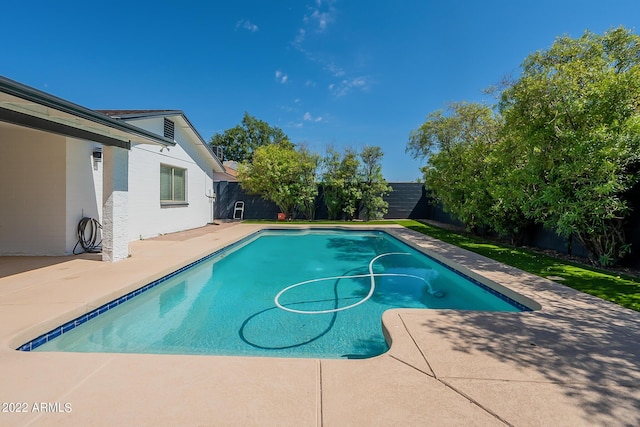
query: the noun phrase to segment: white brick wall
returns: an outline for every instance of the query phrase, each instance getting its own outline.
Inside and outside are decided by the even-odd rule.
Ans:
[[[129,151],[121,148],[104,146],[103,151],[103,183],[103,224],[102,257],[103,261],[118,261],[128,257],[128,252],[129,191],[129,178],[128,174],[129,164]]]

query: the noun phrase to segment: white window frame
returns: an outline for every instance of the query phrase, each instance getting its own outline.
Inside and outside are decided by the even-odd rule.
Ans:
[[[160,202],[161,206],[188,206],[188,184],[187,186],[188,178],[188,169],[179,167],[173,165],[161,163],[160,166]],[[174,178],[176,169],[184,172],[184,177],[183,182],[184,186],[183,190],[184,196],[184,200],[175,200],[175,182]],[[162,172],[163,168],[169,169],[171,173],[170,175],[171,179],[170,185],[171,193],[171,199],[162,199]]]

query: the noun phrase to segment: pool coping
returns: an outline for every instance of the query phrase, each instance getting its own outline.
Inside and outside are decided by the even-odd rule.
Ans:
[[[0,372],[6,380],[0,386],[1,401],[70,401],[75,406],[72,413],[0,414],[0,425],[25,423],[82,425],[90,422],[100,426],[119,421],[147,424],[161,420],[160,424],[178,421],[188,424],[231,424],[330,425],[342,422],[354,425],[415,424],[436,412],[454,424],[499,425],[538,425],[553,422],[557,425],[619,425],[640,423],[640,397],[633,385],[640,379],[639,314],[397,226],[376,226],[406,241],[446,258],[476,274],[539,303],[540,311],[512,314],[458,313],[448,310],[398,309],[387,311],[383,317],[384,331],[391,341],[390,352],[365,360],[255,358],[210,356],[32,353],[14,351],[12,344],[71,317],[164,273],[201,258],[202,248],[234,241],[266,226],[242,224],[223,232],[206,234],[184,242],[141,241],[132,243],[132,258],[113,264],[77,260],[0,279]],[[120,286],[108,282],[114,278],[124,279]],[[179,398],[182,405],[166,411]],[[455,336],[465,337],[468,342],[456,342]],[[243,404],[250,397],[254,410]],[[201,401],[203,393],[216,399]],[[562,339],[553,339],[557,329]],[[616,342],[609,341],[615,331]],[[180,385],[193,384],[187,390]]]

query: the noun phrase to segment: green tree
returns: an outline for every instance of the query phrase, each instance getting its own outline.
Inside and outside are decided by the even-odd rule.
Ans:
[[[489,227],[503,237],[508,237],[512,245],[521,245],[527,232],[532,228],[534,222],[523,209],[527,197],[533,189],[527,186],[524,177],[526,157],[521,151],[523,145],[515,142],[512,135],[505,134],[503,126],[498,143],[494,145],[485,160],[488,169],[486,179],[487,190],[491,198],[491,204],[490,211],[487,215],[486,222]]]
[[[256,148],[251,163],[245,162],[240,165],[238,177],[242,188],[252,194],[259,194],[265,199],[273,201],[289,219],[293,219],[297,209],[301,208],[306,211],[306,214],[311,216],[309,204],[310,200],[314,200],[317,193],[317,185],[315,181],[315,177],[318,161],[317,156],[311,154],[306,150],[297,151],[288,144],[270,144]]]
[[[364,146],[360,154],[362,164],[360,172],[361,194],[361,200],[360,205],[361,209],[361,213],[365,221],[381,219],[387,213],[388,207],[388,203],[382,198],[392,190],[383,177],[381,162],[383,155],[381,148],[377,146]]]
[[[319,155],[310,151],[305,147],[301,147],[298,151],[300,158],[301,165],[300,166],[302,175],[299,188],[300,200],[297,209],[303,213],[307,220],[313,220],[315,217],[315,204],[318,193],[317,173],[320,161]]]
[[[441,203],[444,209],[466,225],[472,232],[483,226],[493,227],[506,234],[512,234],[515,226],[499,219],[504,212],[500,205],[500,193],[507,193],[501,186],[504,180],[497,179],[502,172],[501,159],[496,156],[495,148],[500,140],[501,121],[489,106],[475,103],[452,103],[448,108],[449,114],[445,116],[441,110],[428,115],[426,121],[415,131],[410,134],[407,150],[417,158],[428,158],[427,165],[422,169],[426,187],[431,191],[434,198]]]
[[[340,153],[331,148],[329,148],[322,160],[323,174],[322,172],[321,182],[323,194],[323,198],[328,211],[328,217],[330,220],[334,220],[338,218],[342,209],[342,205],[339,191],[340,189],[341,182],[339,178],[340,160]]]
[[[550,49],[536,52],[525,60],[521,77],[501,94],[500,110],[505,120],[505,129],[525,161],[519,166],[518,177],[524,210],[528,216],[556,230],[559,235],[568,237],[574,234],[589,251],[592,262],[602,265],[613,264],[630,250],[623,232],[624,220],[630,210],[624,194],[638,181],[638,170],[640,163],[640,38],[624,28],[617,28],[600,35],[587,31],[579,40],[560,36]]]
[[[356,152],[348,148],[346,148],[343,154],[335,150],[330,148],[323,159],[322,164],[323,164],[322,185],[325,204],[327,205],[329,219],[335,220],[344,217],[344,219],[352,219],[356,212],[359,201],[362,196],[361,187],[358,180],[358,170],[360,166],[360,160]]]
[[[283,144],[294,147],[287,136],[280,128],[271,126],[266,122],[258,119],[245,112],[241,123],[232,128],[228,129],[221,133],[217,133],[212,136],[209,143],[213,147],[219,146],[223,148],[223,152],[224,160],[234,160],[238,162],[242,162],[251,161],[254,151],[259,147],[271,144]]]

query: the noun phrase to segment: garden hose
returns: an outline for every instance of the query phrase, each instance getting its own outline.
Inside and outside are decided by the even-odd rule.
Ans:
[[[75,253],[79,244],[82,248],[85,253],[97,253],[101,252],[101,246],[102,240],[97,242],[99,235],[98,230],[102,230],[102,226],[96,219],[85,217],[83,217],[78,224],[77,231],[78,241],[74,247],[73,252],[74,256],[82,252]]]

